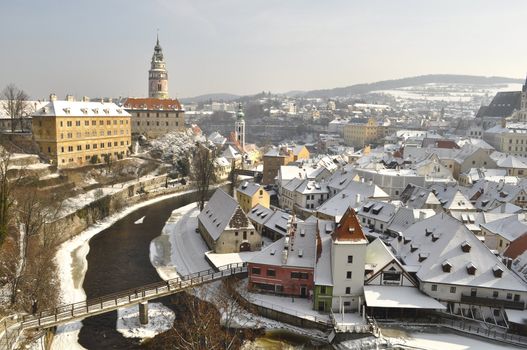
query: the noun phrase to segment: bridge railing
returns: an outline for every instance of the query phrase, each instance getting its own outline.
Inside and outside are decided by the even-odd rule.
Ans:
[[[187,275],[164,281],[157,282],[130,289],[75,303],[57,306],[55,309],[47,310],[34,314],[24,315],[21,320],[22,328],[26,328],[37,327],[58,322],[64,320],[80,317],[87,314],[100,312],[106,309],[113,309],[119,306],[125,306],[164,295],[168,295],[199,284],[236,274],[242,273],[246,271],[246,263],[234,263],[229,265],[220,266],[217,270],[211,269],[201,271]]]

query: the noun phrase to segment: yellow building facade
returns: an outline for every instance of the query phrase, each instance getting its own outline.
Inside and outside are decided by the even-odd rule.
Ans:
[[[51,163],[60,168],[65,167],[74,167],[105,162],[107,158],[114,159],[122,159],[128,155],[131,142],[131,125],[130,114],[120,107],[113,103],[75,101],[71,98],[65,101],[58,101],[52,96],[51,101],[36,111],[32,116],[32,128],[34,140],[38,145],[40,153],[49,159]]]
[[[386,131],[386,127],[377,123],[375,119],[370,118],[367,123],[353,123],[345,125],[343,129],[343,134],[344,140],[348,145],[356,147],[363,147],[371,143],[374,143],[385,137]]]
[[[264,207],[269,208],[270,204],[270,197],[269,193],[265,190],[263,185],[260,185],[252,182],[248,182],[244,181],[240,185],[236,190],[236,198],[239,204],[242,209],[246,214],[250,212],[252,208],[259,204]]]

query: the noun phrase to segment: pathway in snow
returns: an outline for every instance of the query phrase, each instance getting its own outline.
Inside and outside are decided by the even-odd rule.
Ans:
[[[210,266],[205,259],[205,253],[208,249],[200,234],[195,232],[198,225],[197,216],[199,212],[195,202],[174,210],[163,229],[162,234],[151,242],[150,249],[150,259],[153,265],[162,279],[166,280],[178,277],[184,275],[209,269]]]

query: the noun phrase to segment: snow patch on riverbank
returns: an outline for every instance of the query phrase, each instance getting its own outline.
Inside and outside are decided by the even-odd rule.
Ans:
[[[162,279],[165,280],[176,278],[184,275],[209,269],[210,266],[205,259],[205,253],[208,249],[200,234],[195,232],[198,225],[197,215],[200,213],[196,203],[192,203],[174,210],[163,228],[161,235],[152,240],[150,247],[150,261]]]
[[[139,319],[139,305],[135,305],[130,307],[124,308],[118,310],[117,327],[117,331],[121,333],[124,337],[131,338],[151,338],[158,334],[168,330],[172,328],[175,317],[175,313],[170,309],[160,303],[148,303],[148,324],[144,325],[140,324]]]
[[[58,247],[57,253],[55,259],[58,269],[61,296],[60,296],[61,304],[68,304],[78,302],[86,299],[86,295],[82,287],[84,279],[88,266],[86,257],[89,252],[89,240],[97,234],[109,227],[117,221],[135,211],[141,208],[166,199],[189,193],[190,191],[185,191],[158,197],[129,207],[104,219],[100,222],[91,226],[80,234],[65,242]],[[53,350],[76,350],[84,348],[78,344],[78,335],[82,326],[82,322],[72,322],[58,327],[51,348]]]

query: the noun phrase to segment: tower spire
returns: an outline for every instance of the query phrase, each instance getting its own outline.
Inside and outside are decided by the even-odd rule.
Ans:
[[[159,29],[157,29],[156,40],[157,38],[156,42],[156,45],[159,46]]]

